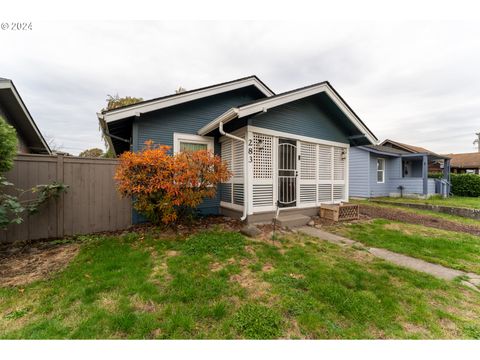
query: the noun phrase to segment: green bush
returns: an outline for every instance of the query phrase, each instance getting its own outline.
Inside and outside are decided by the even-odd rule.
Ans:
[[[17,150],[17,138],[15,129],[11,126],[0,116],[0,174],[4,172],[9,171],[13,166],[13,160],[16,154]]]
[[[476,197],[480,197],[480,175],[472,174],[451,174],[452,193],[457,196]]]
[[[443,173],[441,172],[429,172],[428,174],[428,178],[440,179],[443,178]]]

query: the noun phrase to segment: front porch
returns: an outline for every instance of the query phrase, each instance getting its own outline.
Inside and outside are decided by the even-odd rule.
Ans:
[[[245,214],[247,223],[270,222],[280,207],[281,214],[293,215],[298,214],[309,216],[317,215],[321,205],[348,201],[348,160],[349,144],[342,143],[313,138],[248,125],[231,133],[240,140],[225,136],[220,138],[222,160],[226,160],[233,177],[221,186],[221,213],[227,216],[238,218]],[[243,139],[247,142],[245,149]]]
[[[401,176],[394,176],[389,179],[389,195],[393,197],[410,197],[427,198],[436,195],[440,195],[446,198],[450,193],[450,160],[447,158],[443,158],[436,155],[428,154],[402,154],[399,159],[401,163]],[[430,178],[428,169],[434,164],[440,163],[442,168],[442,177]]]

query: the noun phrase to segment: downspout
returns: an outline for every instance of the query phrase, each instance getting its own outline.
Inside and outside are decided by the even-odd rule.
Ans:
[[[243,214],[240,220],[243,221],[247,218],[248,194],[248,161],[247,163],[248,155],[248,150],[246,145],[247,143],[246,139],[241,138],[225,132],[223,128],[223,123],[221,120],[219,123],[219,131],[221,135],[225,136],[234,140],[240,141],[243,143],[244,147],[244,199]]]

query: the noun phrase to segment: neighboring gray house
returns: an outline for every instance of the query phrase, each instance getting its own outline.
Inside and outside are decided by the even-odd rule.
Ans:
[[[386,140],[380,145],[370,145],[350,148],[349,174],[350,180],[350,196],[362,198],[394,196],[428,197],[438,194],[449,196],[449,158],[421,148]],[[443,179],[428,178],[429,163],[442,162],[443,170]]]
[[[209,149],[220,155],[228,164],[234,176],[222,186],[217,198],[205,201],[199,208],[203,213],[220,213],[253,221],[270,220],[278,207],[282,207],[284,212],[314,214],[322,204],[349,201],[348,167],[350,146],[369,145],[376,143],[377,139],[327,81],[279,94],[275,94],[255,76],[245,78],[138,103],[98,114],[99,121],[116,154],[129,150],[140,151],[145,141],[151,139],[157,144],[171,145],[174,152],[190,149]]]
[[[51,150],[40,132],[28,110],[11,80],[3,78],[0,78],[0,116],[4,118],[6,122],[13,126],[16,130],[19,144],[18,151],[20,153],[28,153],[51,154]]]

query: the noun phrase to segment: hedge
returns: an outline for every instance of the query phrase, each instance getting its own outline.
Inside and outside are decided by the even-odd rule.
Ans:
[[[472,174],[451,174],[452,192],[454,195],[459,196],[476,197],[480,197],[480,175]]]
[[[444,174],[441,172],[429,172],[428,174],[428,178],[440,179],[443,178]]]

